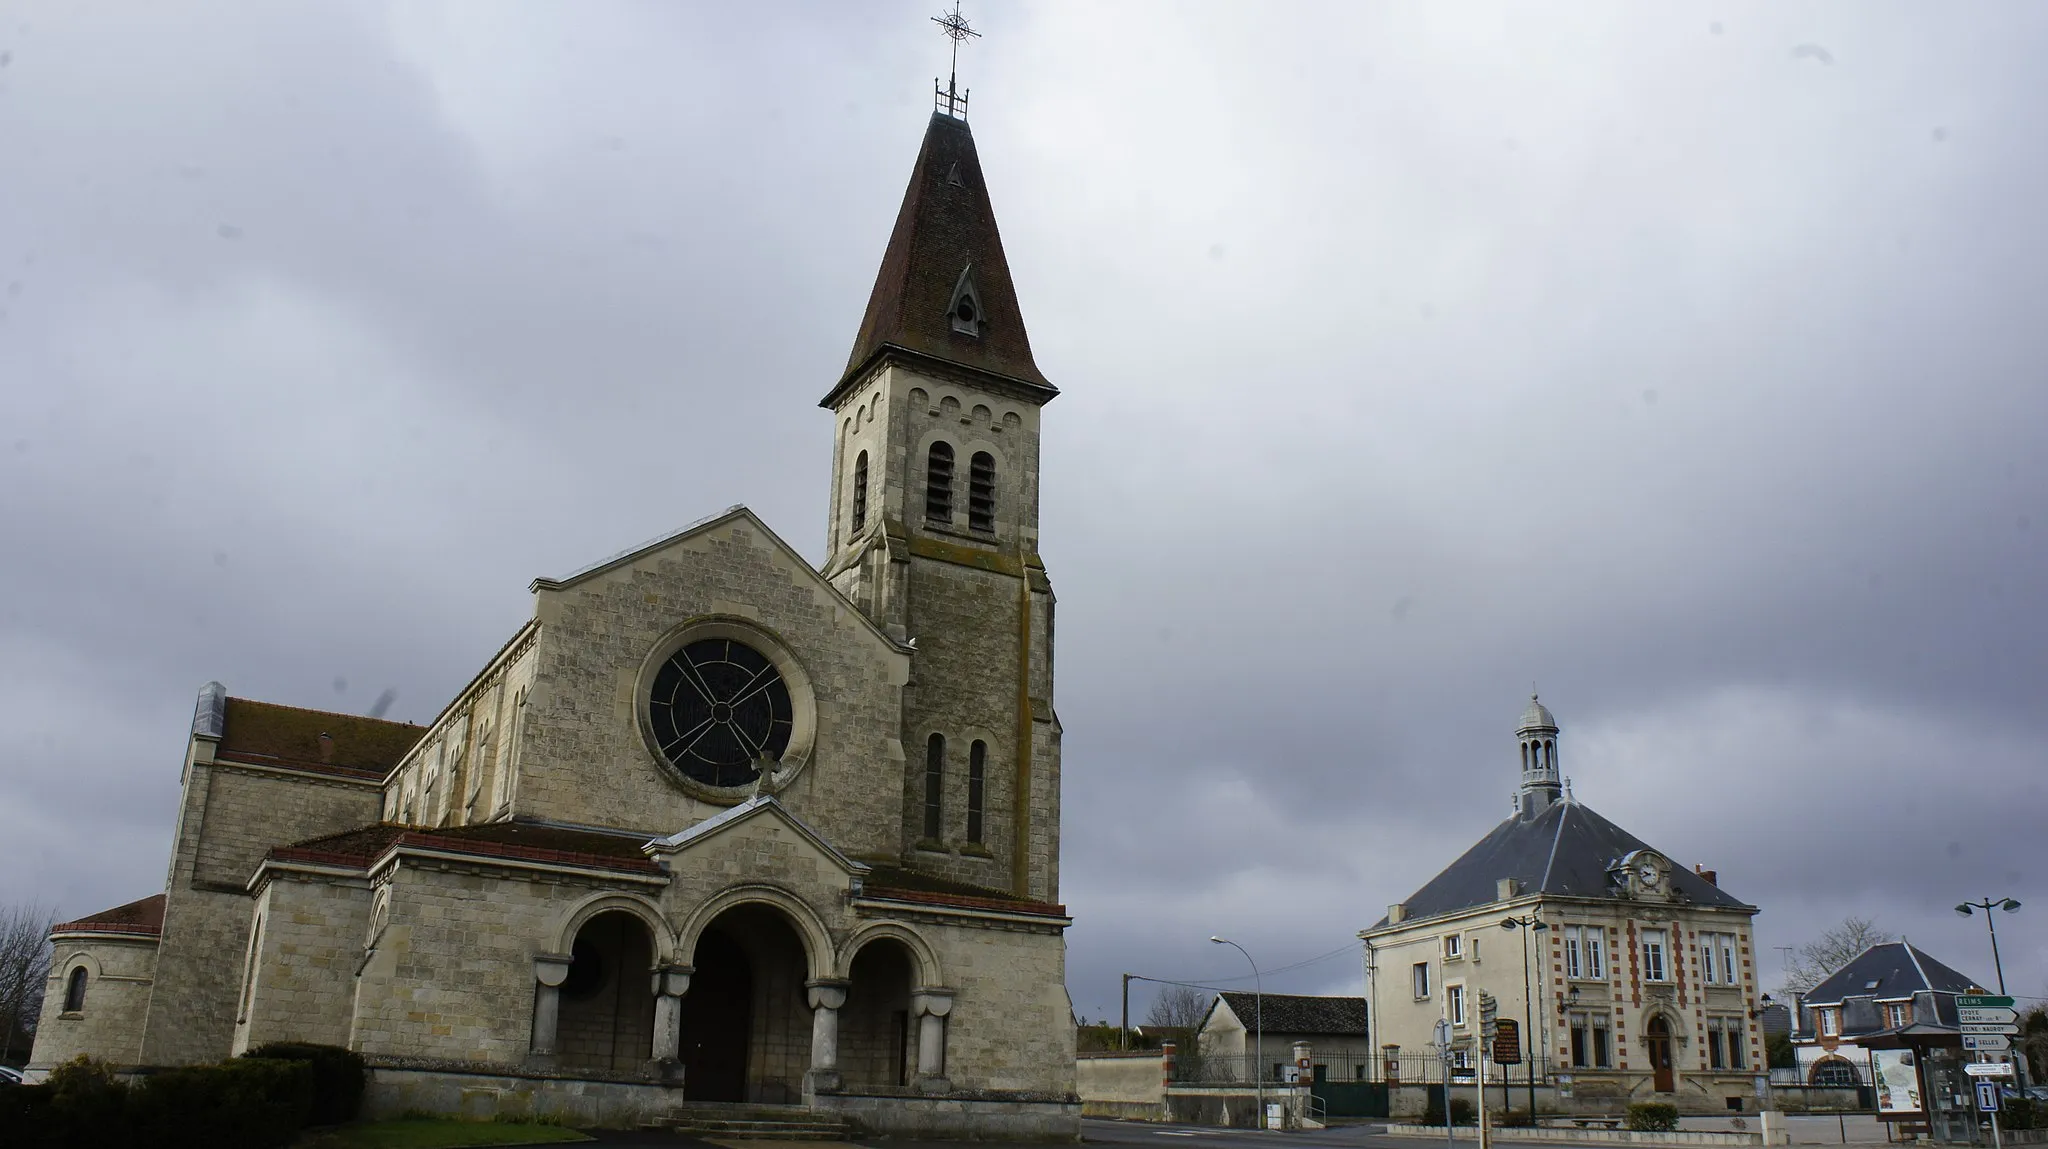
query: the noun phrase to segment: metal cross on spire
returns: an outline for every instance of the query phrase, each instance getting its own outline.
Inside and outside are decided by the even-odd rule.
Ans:
[[[959,45],[967,38],[979,38],[980,33],[972,30],[967,19],[960,13],[959,0],[956,0],[954,11],[930,18],[952,42],[952,55],[947,86],[943,92],[939,92],[936,77],[934,81],[935,107],[949,115],[957,115],[964,118],[968,101],[968,93],[957,90],[957,62]]]

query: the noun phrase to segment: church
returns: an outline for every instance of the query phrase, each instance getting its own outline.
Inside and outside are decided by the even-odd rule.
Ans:
[[[55,928],[50,988],[30,1068],[42,1071],[83,1053],[129,1067],[203,1063],[286,1039],[348,1046],[371,1064],[370,1114],[422,1109],[615,1125],[669,1120],[720,1103],[779,1107],[868,1135],[1076,1138],[1079,1114],[1059,887],[1061,731],[1053,706],[1054,597],[1038,550],[1040,410],[1059,393],[1035,364],[963,103],[944,94],[930,121],[846,368],[823,389],[835,428],[826,561],[817,569],[743,505],[564,577],[533,580],[531,615],[427,727],[252,701],[211,682],[200,691],[186,751],[174,846],[162,892]]]

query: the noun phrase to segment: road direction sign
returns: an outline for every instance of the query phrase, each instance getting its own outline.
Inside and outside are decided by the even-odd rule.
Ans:
[[[2000,1035],[1967,1034],[1962,1037],[1963,1049],[1974,1051],[1992,1052],[2009,1050],[2012,1046],[2012,1038]]]
[[[2007,1008],[1959,1008],[1958,1022],[1965,1025],[1974,1024],[2005,1024],[2017,1022],[2017,1013],[2015,1009]]]
[[[1956,1001],[1959,1009],[1980,1008],[2014,1008],[2015,1000],[2012,996],[1998,995],[1981,995],[1958,995]]]
[[[1959,1027],[1963,1034],[1997,1034],[2012,1035],[2018,1033],[2018,1026],[2014,1024],[1964,1024]]]
[[[2000,1088],[1997,1084],[1990,1082],[1979,1082],[1976,1087],[1977,1101],[1977,1108],[1982,1112],[1997,1112],[2000,1108]]]
[[[2003,1077],[2014,1076],[2014,1070],[2010,1064],[2002,1063],[1969,1063],[1964,1066],[1966,1074],[1973,1077]]]

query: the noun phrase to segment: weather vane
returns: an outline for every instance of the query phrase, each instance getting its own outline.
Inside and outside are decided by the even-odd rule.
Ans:
[[[942,108],[949,115],[958,115],[964,117],[968,101],[967,93],[957,90],[957,62],[959,45],[967,38],[979,38],[980,33],[972,30],[967,19],[960,13],[959,0],[956,0],[954,11],[930,18],[952,42],[952,56],[947,86],[944,92],[939,92],[936,77],[934,81],[935,108]]]

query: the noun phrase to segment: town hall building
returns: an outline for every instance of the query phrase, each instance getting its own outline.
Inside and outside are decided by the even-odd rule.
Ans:
[[[1513,1068],[1505,1103],[1521,1109],[1540,1085],[1545,1106],[1606,1109],[1623,1100],[1668,1100],[1689,1113],[1756,1109],[1768,1075],[1757,1018],[1760,1003],[1750,924],[1758,909],[1721,888],[1714,870],[1685,867],[1574,798],[1559,769],[1559,727],[1550,709],[1532,696],[1514,731],[1519,780],[1511,816],[1359,936],[1366,942],[1374,1023],[1386,1079],[1441,1081],[1440,1058],[1447,1052],[1454,1080],[1478,1070],[1484,999],[1494,1000],[1499,1018],[1514,1021],[1523,1063]],[[1436,1044],[1438,1021],[1448,1022],[1449,1049]],[[1504,1080],[1491,1066],[1488,1082]]]
[[[822,398],[835,426],[826,560],[816,569],[744,506],[564,577],[533,580],[531,615],[427,727],[252,701],[209,683],[197,698],[169,875],[160,894],[58,927],[33,1070],[84,1054],[135,1067],[212,1062],[276,1040],[323,1042],[358,1050],[372,1066],[371,1112],[426,1108],[628,1125],[717,1102],[804,1107],[869,1134],[1067,1138],[1079,1135],[1060,893],[1060,727],[1054,711],[1054,598],[1039,551],[1040,410],[1059,393],[1035,365],[964,106],[944,96],[929,123],[849,360]]]

